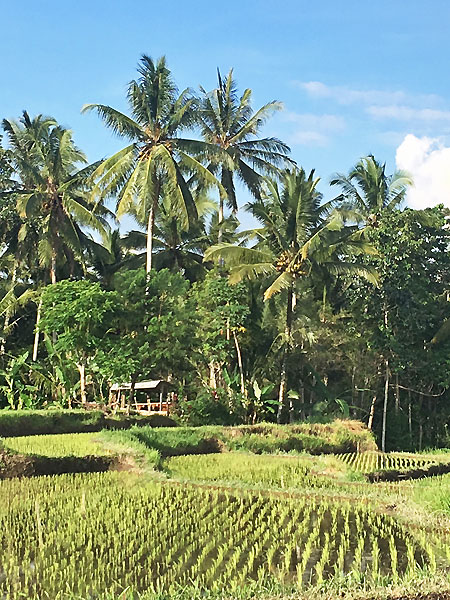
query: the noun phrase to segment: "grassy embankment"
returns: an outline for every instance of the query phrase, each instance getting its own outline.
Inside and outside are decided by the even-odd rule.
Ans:
[[[158,415],[149,416],[114,414],[109,414],[96,410],[91,411],[81,410],[52,410],[22,410],[18,411],[0,410],[0,437],[8,437],[53,434],[62,434],[100,431],[106,429],[125,429],[138,425],[144,425],[156,427],[169,427],[176,424],[166,417]]]

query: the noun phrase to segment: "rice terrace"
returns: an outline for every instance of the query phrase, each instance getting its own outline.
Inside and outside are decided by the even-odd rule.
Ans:
[[[2,2],[0,125],[0,600],[450,600],[450,82],[446,57],[450,56],[450,2],[443,0],[397,2],[229,0],[225,3],[92,0],[36,2]]]
[[[449,475],[425,477],[417,481],[408,479],[408,472],[439,465],[450,473],[450,454],[378,453],[369,432],[356,422],[337,421],[329,425],[262,425],[237,427],[157,428],[141,424],[125,430],[3,437],[0,486],[1,592],[4,598],[85,598],[208,597],[293,597],[314,588],[316,594],[333,594],[340,590],[361,590],[412,589],[411,585],[435,585],[444,581],[450,568]],[[22,457],[24,469],[29,468],[26,458],[45,460],[51,474],[51,461],[75,458],[89,471],[93,457],[117,456],[107,471],[35,477],[16,471]],[[370,483],[367,477],[376,471],[401,473],[403,477],[395,483]],[[15,470],[9,471],[10,458],[16,457]],[[298,448],[282,453],[284,447]]]

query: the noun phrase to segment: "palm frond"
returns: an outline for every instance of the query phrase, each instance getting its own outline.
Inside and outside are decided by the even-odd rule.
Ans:
[[[285,271],[280,274],[270,286],[265,290],[264,295],[264,299],[265,301],[271,298],[272,296],[293,285],[294,279],[291,273]]]
[[[141,140],[145,139],[146,135],[140,124],[123,113],[109,106],[101,104],[94,104],[85,104],[82,108],[82,113],[93,111],[95,111],[105,123],[116,135],[127,138],[132,141]]]

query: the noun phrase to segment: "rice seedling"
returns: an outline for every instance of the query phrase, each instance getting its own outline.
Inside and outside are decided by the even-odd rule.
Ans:
[[[71,434],[42,435],[4,438],[3,443],[5,448],[21,454],[30,454],[51,457],[55,457],[76,456],[81,457],[91,455],[101,456],[111,454],[102,445],[97,442],[98,434],[94,433],[75,433]]]
[[[146,480],[129,473],[106,473],[0,481],[0,595],[7,598],[39,596],[43,590],[52,598],[60,591],[62,576],[67,593],[88,597],[109,593],[119,593],[126,588],[138,592],[149,590],[169,592],[192,583],[209,590],[235,589],[248,583],[270,579],[281,584],[305,586],[324,582],[338,573],[343,576],[354,571],[355,577],[400,579],[418,568],[438,569],[447,559],[445,547],[437,538],[419,532],[413,536],[391,517],[376,514],[357,502],[352,505],[317,499],[273,496],[242,490],[225,491]]]
[[[450,462],[450,457],[447,453],[423,455],[419,454],[392,453],[371,452],[339,454],[335,456],[345,464],[350,469],[355,472],[366,473],[377,471],[386,470],[407,471],[417,469],[426,469],[431,466]]]

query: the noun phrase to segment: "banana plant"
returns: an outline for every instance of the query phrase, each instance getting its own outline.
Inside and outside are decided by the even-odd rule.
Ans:
[[[36,395],[38,391],[38,387],[32,384],[27,383],[24,374],[24,370],[28,367],[27,363],[28,351],[16,357],[11,357],[5,368],[0,369],[0,376],[4,382],[0,387],[0,393],[6,400],[11,410],[19,410],[23,408],[31,408],[35,403]]]

